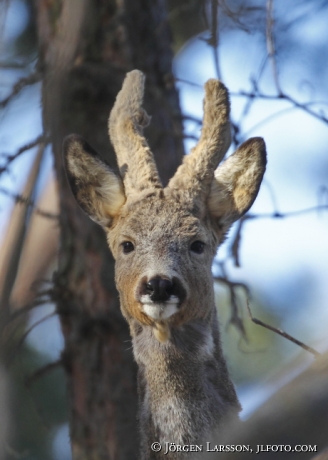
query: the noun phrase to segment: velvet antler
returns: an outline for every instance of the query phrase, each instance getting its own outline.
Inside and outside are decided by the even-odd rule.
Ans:
[[[228,92],[225,86],[219,80],[209,79],[205,85],[204,113],[202,133],[198,144],[194,147],[189,155],[185,156],[183,164],[178,169],[176,173],[169,183],[170,189],[188,189],[192,198],[207,196],[210,190],[214,175],[214,171],[224,156],[230,144],[230,124],[229,120],[230,108]]]
[[[149,188],[161,188],[162,186],[152,153],[143,134],[143,127],[147,126],[149,122],[149,117],[142,107],[145,77],[139,70],[133,70],[127,74],[121,90],[117,96],[116,101],[109,118],[109,134],[116,153],[118,164],[125,188],[125,192],[127,196],[131,193]]]

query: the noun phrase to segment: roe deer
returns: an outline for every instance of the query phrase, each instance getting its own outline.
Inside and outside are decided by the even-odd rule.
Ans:
[[[202,132],[198,144],[185,159],[166,188],[162,186],[153,157],[143,133],[149,119],[142,106],[144,87],[144,75],[135,69],[127,75],[109,118],[109,135],[117,156],[120,176],[116,175],[88,144],[78,135],[70,135],[64,141],[64,154],[68,178],[74,195],[81,208],[106,231],[110,248],[115,258],[115,274],[122,312],[129,324],[132,338],[134,355],[139,368],[138,379],[140,405],[141,459],[181,459],[189,455],[174,448],[165,455],[165,442],[180,445],[199,444],[229,417],[237,417],[240,407],[234,387],[229,375],[221,347],[211,271],[212,261],[231,224],[249,209],[257,195],[266,165],[265,143],[261,138],[253,138],[244,143],[221,166],[217,167],[230,145],[229,99],[227,89],[220,81],[212,79],[205,84],[204,116]],[[156,441],[162,444],[161,452],[152,452],[151,444]]]

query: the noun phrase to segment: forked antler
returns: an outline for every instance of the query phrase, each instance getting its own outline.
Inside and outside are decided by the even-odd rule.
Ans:
[[[215,170],[227,151],[229,147],[231,139],[229,118],[230,110],[230,106],[228,92],[223,83],[217,80],[211,79],[206,82],[205,87],[204,112],[202,133],[198,144],[194,147],[189,155],[185,156],[183,164],[178,169],[176,173],[169,183],[170,189],[189,189],[191,199],[198,198],[206,198],[210,190],[214,175]]]
[[[191,202],[197,201],[201,204],[208,200],[212,214],[226,214],[240,216],[245,211],[244,200],[250,207],[249,195],[240,198],[244,192],[243,187],[237,187],[238,177],[242,176],[243,180],[248,179],[242,173],[244,162],[240,161],[241,157],[246,157],[248,162],[254,161],[254,166],[250,173],[252,185],[247,190],[256,189],[261,181],[264,169],[259,166],[265,163],[265,148],[263,140],[258,138],[251,139],[242,145],[216,173],[217,177],[214,181],[214,173],[229,147],[231,138],[229,115],[230,107],[228,91],[222,82],[212,79],[205,83],[204,113],[202,133],[199,142],[192,150],[190,154],[185,156],[183,162],[169,183],[168,188],[184,193]],[[119,167],[124,183],[126,195],[147,189],[161,188],[162,186],[152,153],[143,134],[143,127],[149,123],[149,117],[142,107],[145,78],[141,71],[135,70],[127,74],[122,89],[119,93],[109,119],[109,134],[116,152]],[[228,179],[234,183],[227,186],[224,176],[228,169]],[[226,199],[231,187],[235,191],[230,200]],[[254,171],[259,173],[255,178]]]
[[[138,70],[133,70],[127,74],[121,90],[118,94],[109,118],[109,132],[110,138],[115,150],[118,164],[125,188],[126,195],[135,192],[150,188],[161,188],[162,186],[153,156],[153,155],[143,134],[143,127],[147,126],[149,122],[149,118],[142,106],[144,91],[144,86],[145,76]]]

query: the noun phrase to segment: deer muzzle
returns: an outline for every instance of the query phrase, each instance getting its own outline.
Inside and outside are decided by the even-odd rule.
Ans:
[[[171,278],[159,275],[157,275],[147,279],[142,279],[139,291],[139,300],[142,306],[142,309],[145,314],[156,321],[166,320],[178,311],[181,304],[186,297],[186,293],[180,280],[175,277]]]

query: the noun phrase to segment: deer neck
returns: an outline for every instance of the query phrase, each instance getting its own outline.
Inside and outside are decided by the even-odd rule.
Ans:
[[[134,354],[139,368],[139,374],[138,378],[140,403],[140,418],[142,442],[142,452],[150,452],[144,458],[153,458],[149,446],[156,441],[161,443],[164,451],[167,442],[182,445],[199,443],[203,441],[205,436],[210,434],[231,411],[237,414],[240,409],[234,387],[230,379],[222,352],[215,308],[206,320],[193,321],[177,328],[172,328],[170,340],[162,344],[155,338],[151,327],[131,324]],[[176,458],[173,454],[168,453],[162,458],[171,459]],[[159,460],[161,456],[157,453],[155,457]]]

